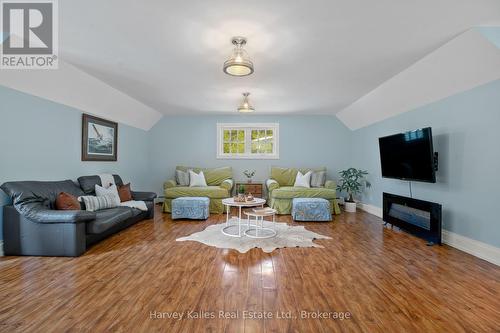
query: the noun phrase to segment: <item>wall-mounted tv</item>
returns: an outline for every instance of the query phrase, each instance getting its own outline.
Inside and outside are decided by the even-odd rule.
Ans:
[[[407,132],[379,138],[379,142],[382,176],[386,178],[392,178],[413,181],[418,181],[436,183],[434,156],[432,136],[432,129],[429,127]]]

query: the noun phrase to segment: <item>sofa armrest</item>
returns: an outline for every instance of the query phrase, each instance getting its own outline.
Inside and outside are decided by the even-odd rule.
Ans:
[[[35,212],[33,211],[26,217],[35,222],[42,223],[80,223],[88,221],[95,220],[96,216],[95,212],[86,211],[82,210],[58,210],[42,209]]]
[[[280,186],[278,182],[276,180],[272,179],[268,179],[267,181],[266,179],[266,186],[268,193],[270,193],[274,190],[279,188]]]
[[[131,192],[133,200],[142,201],[153,201],[157,196],[157,194],[153,192],[141,192],[133,191]]]
[[[225,189],[230,193],[231,193],[234,183],[235,182],[231,179],[225,179],[220,185],[220,187]]]
[[[332,180],[327,180],[325,183],[325,188],[332,189],[336,190],[337,188],[336,182]]]
[[[171,179],[172,180],[167,180],[164,184],[164,190],[168,189],[169,188],[176,187],[176,181]]]

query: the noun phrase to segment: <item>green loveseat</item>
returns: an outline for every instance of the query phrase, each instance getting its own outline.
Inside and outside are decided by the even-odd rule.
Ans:
[[[294,187],[295,179],[298,171],[304,174],[309,171],[326,171],[326,168],[310,169],[302,169],[288,168],[272,167],[270,179],[266,180],[266,186],[268,193],[268,205],[276,209],[278,214],[291,214],[293,198],[323,198],[329,201],[331,212],[335,214],[340,214],[340,209],[336,197],[336,183],[331,180],[326,180],[324,187],[314,187],[309,188],[299,187]]]
[[[197,173],[203,171],[208,187],[196,187],[182,186],[178,185],[175,179],[169,180],[164,183],[164,190],[165,200],[163,206],[163,211],[167,213],[171,213],[171,204],[173,199],[180,197],[207,197],[210,199],[210,203],[209,207],[210,213],[219,214],[224,213],[224,208],[222,204],[222,199],[231,197],[232,188],[234,183],[232,179],[232,167],[208,168],[202,168],[178,166],[177,165],[176,170],[180,170],[185,172],[190,169]]]

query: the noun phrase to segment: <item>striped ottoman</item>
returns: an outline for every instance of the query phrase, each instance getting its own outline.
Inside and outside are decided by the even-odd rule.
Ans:
[[[292,216],[295,221],[332,221],[332,216],[330,212],[330,204],[328,200],[320,198],[294,198],[292,202]]]
[[[209,198],[205,197],[181,197],[172,200],[172,219],[207,219],[209,216]]]

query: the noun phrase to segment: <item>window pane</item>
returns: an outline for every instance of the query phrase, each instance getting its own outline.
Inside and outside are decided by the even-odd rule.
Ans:
[[[231,133],[231,141],[237,141],[237,130],[232,130]]]
[[[260,130],[259,133],[259,137],[260,139],[264,139],[266,135],[265,134],[265,130]]]
[[[223,146],[223,153],[225,154],[229,154],[230,152],[230,144],[228,143],[224,143]]]
[[[238,142],[244,142],[245,140],[245,134],[244,130],[239,130],[238,133]]]
[[[225,142],[230,141],[230,130],[224,130],[223,133],[223,137]]]
[[[273,130],[267,130],[266,133],[268,138],[271,139],[272,139],[273,135]]]
[[[236,143],[231,143],[231,153],[237,153],[238,149],[238,144]]]
[[[251,147],[251,153],[254,154],[258,152],[258,150],[257,152],[258,146],[256,142],[252,142]]]
[[[243,143],[238,143],[238,153],[242,154],[245,153],[245,144]]]
[[[252,130],[251,133],[251,138],[253,142],[255,140],[258,139],[258,131],[256,130]]]
[[[269,142],[265,144],[265,147],[264,152],[268,154],[272,153],[272,143]]]

